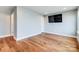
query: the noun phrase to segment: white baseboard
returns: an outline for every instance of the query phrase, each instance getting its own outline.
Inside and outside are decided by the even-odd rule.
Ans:
[[[21,40],[27,38],[40,34],[42,33],[37,33],[35,34],[34,34],[22,37],[18,38],[17,39],[17,40]]]
[[[0,38],[2,38],[7,37],[12,35],[8,34],[6,35],[1,35]]]
[[[70,37],[77,38],[77,36],[65,34],[54,33],[50,32],[44,32],[47,33],[54,34],[64,36]]]
[[[54,34],[64,36],[76,38],[78,37],[76,36],[66,34],[62,34],[49,32],[44,32],[47,33]],[[18,38],[15,39],[19,40],[31,37],[42,33],[41,31],[40,33],[38,33],[26,36]]]

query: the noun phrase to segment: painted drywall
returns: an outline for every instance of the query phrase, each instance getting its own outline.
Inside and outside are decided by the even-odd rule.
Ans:
[[[40,27],[44,25],[41,25],[41,21],[43,20],[40,20],[44,18],[39,14],[31,10],[24,7],[17,7],[17,39],[27,38],[27,37],[41,33],[42,32],[40,31],[44,29],[40,29],[42,28]]]
[[[44,23],[44,27],[45,25],[44,30],[46,32],[56,34],[68,36],[76,36],[76,23],[77,15],[77,11],[75,10],[71,11],[70,11],[62,13],[62,21],[64,22],[60,23],[48,23],[48,16],[45,16]]]
[[[44,32],[44,16],[41,16],[41,20],[40,18],[41,22],[41,32]]]
[[[16,38],[17,36],[17,7],[16,7],[12,10],[11,15],[11,19],[12,17],[11,22],[10,26],[11,24],[11,35],[15,36]],[[13,19],[13,20],[12,21],[12,19]],[[12,23],[13,23],[13,24],[12,25]]]
[[[79,43],[79,7],[77,10],[77,39]]]
[[[11,24],[10,22],[11,26],[11,35],[15,36],[15,19],[16,21],[15,16],[15,12],[16,11],[12,12],[11,17]]]
[[[79,35],[79,7],[77,10],[77,32]]]
[[[75,10],[62,13],[62,17],[63,21],[62,23],[48,23],[48,17],[47,16],[43,16],[34,11],[24,7],[17,7],[16,9],[15,7],[14,16],[14,32],[15,36],[17,39],[18,40],[23,39],[21,38],[26,38],[31,36],[36,35],[42,32],[46,32],[56,34],[68,36],[76,36],[76,29],[77,31],[76,26],[77,21],[76,23],[77,18],[76,20],[77,16],[77,11]]]
[[[4,13],[0,13],[0,36],[10,35],[10,15]]]

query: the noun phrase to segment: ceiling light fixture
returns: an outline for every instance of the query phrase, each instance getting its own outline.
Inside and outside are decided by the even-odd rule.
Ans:
[[[64,8],[62,9],[66,9],[68,8]]]

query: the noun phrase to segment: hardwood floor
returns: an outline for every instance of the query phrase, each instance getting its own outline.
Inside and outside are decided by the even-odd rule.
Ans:
[[[13,36],[6,37],[4,38],[0,38],[0,52],[52,52],[50,51],[59,52],[77,52],[78,51],[77,44],[77,39],[75,38],[63,36],[52,34],[47,33],[43,33],[32,37],[17,41],[15,40]]]

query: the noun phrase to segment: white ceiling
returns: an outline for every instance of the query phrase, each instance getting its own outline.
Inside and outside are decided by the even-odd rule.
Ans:
[[[26,6],[26,8],[28,8],[43,15],[49,15],[57,13],[63,12],[75,9],[78,7],[74,6]],[[15,6],[0,6],[0,13],[3,13],[10,14],[10,13],[14,7]]]
[[[3,13],[10,14],[10,13],[14,7],[15,6],[0,6],[0,13]]]
[[[57,13],[63,12],[75,9],[78,7],[76,6],[27,6],[27,8],[28,8],[43,15],[49,15]]]

